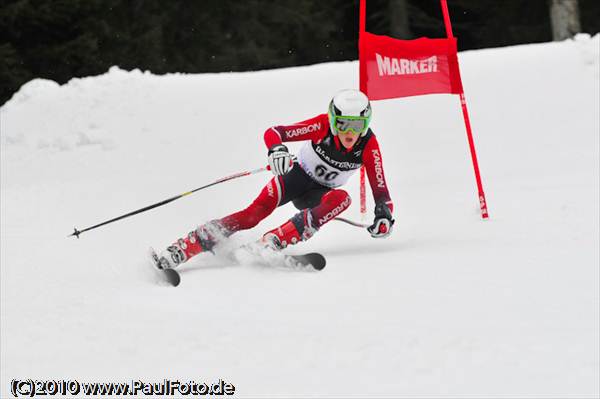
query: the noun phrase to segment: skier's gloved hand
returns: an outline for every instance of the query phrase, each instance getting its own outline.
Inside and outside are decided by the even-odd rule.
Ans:
[[[367,228],[368,232],[370,233],[373,238],[384,238],[391,234],[393,225],[395,221],[392,216],[391,212],[387,204],[383,203],[378,203],[375,208],[375,216],[373,224]]]
[[[283,175],[289,172],[293,165],[293,157],[288,151],[287,146],[280,144],[276,144],[269,149],[268,154],[268,161],[271,171],[274,175],[279,176]]]

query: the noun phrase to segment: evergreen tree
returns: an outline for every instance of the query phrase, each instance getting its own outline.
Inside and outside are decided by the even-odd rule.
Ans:
[[[242,71],[300,65],[357,58],[359,0],[136,0],[2,0],[0,8],[0,104],[4,103],[24,83],[36,77],[52,79],[62,84],[74,77],[102,74],[115,64],[127,70],[137,68],[155,73]],[[459,50],[552,40],[548,0],[514,1],[480,0],[448,0],[454,33],[459,39]],[[367,31],[405,39],[420,37],[444,37],[445,33],[439,0],[367,0]],[[600,32],[600,3],[596,0],[579,0],[582,30],[592,33]]]

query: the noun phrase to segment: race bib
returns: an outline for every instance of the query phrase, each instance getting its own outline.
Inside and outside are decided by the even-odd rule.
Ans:
[[[298,161],[303,170],[316,182],[327,187],[334,188],[344,185],[349,179],[359,168],[361,164],[356,164],[356,168],[352,169],[342,170],[333,165],[336,161],[331,160],[328,162],[320,157],[316,152],[312,145],[308,141],[301,149],[298,155]]]

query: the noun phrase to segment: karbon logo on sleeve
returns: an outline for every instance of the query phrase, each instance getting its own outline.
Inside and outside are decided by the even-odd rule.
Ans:
[[[438,63],[437,56],[433,56],[422,60],[414,60],[399,58],[392,58],[380,55],[381,54],[376,53],[376,58],[379,76],[408,75],[431,73],[438,72]]]
[[[375,171],[376,175],[375,175],[377,182],[377,186],[380,188],[385,188],[385,181],[383,175],[383,169],[381,160],[381,156],[378,149],[373,149],[372,153],[374,160]]]
[[[311,133],[321,128],[321,123],[316,123],[309,125],[294,129],[288,130],[285,133],[287,137],[287,138],[291,138]]]

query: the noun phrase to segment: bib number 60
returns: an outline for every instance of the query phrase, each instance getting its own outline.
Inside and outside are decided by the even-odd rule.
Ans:
[[[316,166],[315,171],[315,175],[320,178],[322,178],[327,181],[330,181],[336,178],[339,174],[339,172],[335,171],[331,171],[327,169],[323,164]]]

